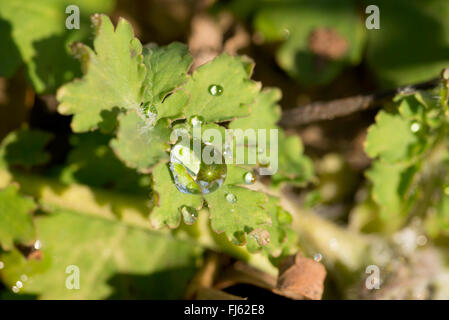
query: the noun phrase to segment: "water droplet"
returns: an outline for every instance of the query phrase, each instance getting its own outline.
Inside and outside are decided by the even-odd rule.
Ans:
[[[190,121],[190,122],[193,127],[197,127],[201,126],[204,122],[204,118],[200,116],[193,116]]]
[[[235,195],[231,193],[227,193],[225,197],[226,197],[226,200],[230,203],[234,203],[238,200],[237,199]]]
[[[24,282],[28,281],[28,276],[24,274],[22,275],[21,276],[21,280]]]
[[[185,205],[181,207],[181,213],[183,217],[185,223],[189,225],[193,224],[196,220],[198,216],[198,214],[197,210],[191,207]]]
[[[250,233],[250,236],[254,238],[260,246],[264,246],[270,243],[270,233],[266,230],[260,229],[256,229]]]
[[[223,87],[219,85],[213,84],[209,86],[208,90],[210,94],[214,96],[218,96],[222,95],[223,91]]]
[[[264,152],[265,150],[265,148],[261,146],[257,147],[257,153],[260,154]]]
[[[16,286],[14,286],[13,285],[12,290],[14,293],[18,293],[19,292],[19,288]]]
[[[218,153],[222,163],[215,163],[207,164],[201,160],[201,155],[198,155],[190,146],[190,142],[185,146],[181,140],[181,142],[173,146],[170,156],[170,169],[172,173],[176,187],[180,191],[187,194],[207,194],[216,190],[224,183],[227,173],[227,168],[223,158],[217,150],[212,151]],[[205,145],[202,145],[201,152],[203,152]]]
[[[23,287],[23,283],[21,281],[17,281],[16,284],[16,285],[19,289]]]
[[[322,254],[320,253],[316,253],[314,256],[314,261],[319,262],[322,260]]]
[[[34,244],[34,249],[36,250],[40,250],[42,246],[42,244],[40,240],[36,240]]]
[[[416,121],[412,123],[410,129],[411,127],[411,131],[415,133],[419,131],[421,127],[421,125],[417,122]]]
[[[255,178],[254,174],[251,172],[247,172],[244,176],[245,183],[249,185],[254,183],[256,179]]]
[[[0,270],[4,268],[4,264],[1,260],[0,263]]]

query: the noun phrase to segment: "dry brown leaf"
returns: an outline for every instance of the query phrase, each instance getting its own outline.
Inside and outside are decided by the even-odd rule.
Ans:
[[[303,299],[320,300],[322,296],[324,288],[324,280],[326,275],[326,271],[324,265],[315,261],[312,259],[304,257],[300,253],[288,257],[281,261],[279,268],[279,275],[276,287],[273,292],[292,299]]]

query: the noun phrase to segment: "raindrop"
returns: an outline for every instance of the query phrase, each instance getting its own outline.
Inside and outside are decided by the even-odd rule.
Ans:
[[[1,260],[0,263],[0,270],[4,268],[4,264]]]
[[[23,287],[23,283],[21,281],[17,281],[16,284],[16,285],[19,289]]]
[[[224,183],[227,173],[227,168],[222,156],[220,154],[221,163],[215,163],[207,164],[201,160],[201,155],[198,155],[190,146],[190,141],[187,146],[181,142],[173,146],[170,155],[170,167],[176,187],[180,191],[187,194],[207,194],[216,190]],[[202,151],[206,147],[202,144]],[[213,151],[219,153],[216,149]]]
[[[322,260],[322,254],[320,253],[316,253],[314,256],[314,261],[319,262]]]
[[[222,95],[223,91],[223,87],[219,85],[213,84],[211,85],[210,85],[208,89],[209,93],[213,96],[218,96]]]
[[[197,127],[201,126],[204,122],[204,118],[200,116],[193,116],[190,121],[193,127]]]
[[[21,281],[26,282],[28,280],[28,276],[24,274],[22,275],[21,276]]]
[[[418,122],[417,123],[416,121],[412,123],[410,128],[412,132],[416,133],[417,132],[420,130],[421,126]]]
[[[12,290],[14,293],[18,293],[19,292],[19,288],[16,286],[14,286],[13,285]]]
[[[226,197],[226,200],[230,203],[234,203],[238,200],[237,199],[235,195],[231,193],[227,193],[225,197]]]
[[[36,240],[34,244],[34,249],[36,250],[40,250],[42,246],[42,244],[40,240]]]
[[[256,180],[254,174],[251,172],[247,172],[244,176],[245,183],[249,185],[253,184],[255,181]]]
[[[184,205],[180,208],[184,221],[187,225],[189,225],[193,224],[196,220],[198,216],[198,213],[196,209]]]

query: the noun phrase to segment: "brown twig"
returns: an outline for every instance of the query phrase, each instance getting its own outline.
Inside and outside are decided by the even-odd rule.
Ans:
[[[390,99],[400,93],[411,93],[420,90],[425,90],[433,88],[441,83],[441,76],[428,81],[401,87],[385,92],[362,95],[358,95],[340,99],[333,100],[325,102],[319,101],[315,102],[288,110],[283,111],[283,114],[279,124],[284,127],[294,127],[324,120],[330,120],[375,107],[379,105],[386,99]]]

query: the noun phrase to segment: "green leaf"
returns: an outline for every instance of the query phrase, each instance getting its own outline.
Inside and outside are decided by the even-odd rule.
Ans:
[[[142,86],[146,71],[141,53],[142,47],[138,39],[134,37],[131,25],[125,19],[120,19],[115,30],[109,18],[104,15],[93,15],[92,20],[96,30],[96,36],[94,42],[94,50],[78,42],[75,49],[84,62],[85,76],[80,80],[76,80],[58,89],[57,97],[60,102],[57,110],[63,114],[73,114],[72,129],[76,132],[83,132],[98,128],[100,123],[109,129],[113,120],[108,114],[118,108],[126,110],[132,109],[139,110],[142,97]]]
[[[236,57],[232,57],[224,53],[212,61],[198,68],[193,74],[185,86],[187,91],[190,95],[190,100],[185,112],[188,119],[194,116],[202,116],[206,122],[223,121],[235,118],[249,115],[249,105],[254,102],[260,87],[259,83],[250,80],[250,77],[253,65],[242,58]],[[212,86],[220,86],[222,90],[221,94],[214,95],[210,93]]]
[[[255,28],[263,37],[264,41],[268,42],[283,41],[276,54],[276,59],[279,65],[293,77],[297,79],[300,83],[308,86],[328,83],[332,80],[348,65],[354,65],[360,62],[364,43],[364,27],[359,18],[356,1],[350,0],[335,1],[331,0],[322,0],[306,1],[301,0],[297,1],[276,1],[259,4],[253,23]],[[310,44],[313,36],[317,39],[317,47],[325,48],[318,51]],[[317,34],[323,34],[321,39]]]
[[[188,46],[175,42],[167,46],[161,47],[155,47],[145,48],[143,52],[144,60],[147,70],[145,81],[144,101],[156,106],[156,110],[167,95],[183,84],[187,81],[187,72],[192,63],[193,59],[188,50]]]
[[[264,88],[257,96],[255,103],[251,107],[251,114],[247,117],[237,119],[231,122],[229,126],[230,129],[240,129],[244,130],[249,129],[267,129],[267,143],[269,140],[269,129],[276,129],[278,128],[276,124],[280,117],[281,112],[280,107],[277,103],[282,97],[281,91],[277,88]]]
[[[379,156],[384,160],[391,163],[399,161],[409,160],[411,156],[414,145],[418,142],[418,137],[412,132],[410,122],[399,115],[390,114],[384,111],[380,111],[376,117],[376,124],[372,125],[368,130],[367,136],[365,144],[365,149],[368,155],[373,158]]]
[[[303,145],[299,137],[295,135],[285,137],[283,133],[280,131],[279,140],[278,170],[272,177],[272,181],[275,185],[280,183],[287,182],[300,186],[303,186],[311,180],[314,176],[313,163],[308,157],[304,155]]]
[[[175,228],[180,225],[183,207],[188,207],[187,210],[191,209],[198,210],[202,207],[203,200],[201,196],[197,195],[185,194],[179,191],[176,187],[174,183],[169,169],[165,163],[161,163],[153,169],[154,184],[153,189],[157,194],[156,198],[157,202],[150,216],[152,224],[155,228],[160,228],[165,225],[171,228]],[[187,224],[191,224],[195,219],[194,217],[184,216],[184,222]]]
[[[71,136],[70,141],[72,148],[68,156],[66,165],[59,174],[63,182],[68,184],[75,183],[86,184],[93,187],[104,188],[108,188],[127,193],[147,195],[151,180],[150,176],[146,176],[138,173],[133,169],[126,167],[124,163],[118,159],[109,145],[110,137],[97,132],[92,133],[76,134]]]
[[[248,249],[253,252],[263,249],[266,252],[272,257],[276,258],[282,255],[287,255],[295,250],[296,234],[291,228],[292,219],[291,215],[279,206],[279,199],[275,197],[269,196],[268,201],[265,206],[265,209],[270,213],[272,224],[252,232],[248,238]],[[260,246],[258,242],[259,238],[264,235],[265,230],[269,235],[269,242],[263,246]]]
[[[129,111],[125,114],[120,114],[118,119],[119,121],[119,127],[116,138],[112,140],[110,144],[113,149],[121,160],[126,163],[128,167],[135,168],[142,172],[149,172],[151,168],[159,161],[168,157],[166,152],[169,148],[169,140],[171,131],[168,127],[168,122],[165,118],[158,121],[155,126],[148,125],[141,115],[134,111]]]
[[[10,133],[5,137],[0,145],[0,163],[11,165],[19,165],[29,169],[32,166],[45,164],[50,158],[50,156],[44,149],[53,136],[49,133],[39,130],[20,129]]]
[[[230,164],[224,185],[217,190],[209,194],[203,195],[206,201],[209,209],[212,229],[218,233],[224,232],[231,242],[238,245],[242,245],[246,243],[248,234],[254,230],[259,229],[271,224],[270,214],[263,208],[267,200],[265,193],[253,191],[237,185],[244,184],[244,174],[248,171],[240,167]],[[263,245],[263,239],[261,239],[259,245]]]
[[[11,250],[15,243],[29,243],[35,239],[35,232],[31,214],[37,207],[33,200],[20,195],[18,192],[19,187],[15,185],[11,185],[0,191],[0,243],[2,248],[6,250]]]
[[[392,88],[401,85],[425,81],[438,75],[442,69],[449,65],[449,59],[448,50],[449,40],[446,35],[449,31],[449,25],[447,18],[449,11],[449,2],[442,0],[429,1],[409,0],[398,0],[394,1],[384,0],[365,1],[366,5],[377,5],[380,9],[380,29],[367,30],[368,42],[366,57],[368,65],[384,87]],[[410,35],[413,35],[413,41],[410,41]]]
[[[11,253],[1,253],[0,258],[5,266],[0,272],[0,276],[7,286],[11,288],[24,273],[28,278],[19,291],[23,294],[36,294],[41,299],[103,299],[107,298],[118,299],[178,299],[183,297],[187,285],[194,273],[197,261],[201,254],[201,248],[184,241],[177,240],[169,235],[127,226],[121,223],[92,218],[82,214],[64,211],[58,211],[36,219],[36,226],[42,246],[41,252],[43,257],[41,261],[27,260],[15,251]],[[66,269],[71,266],[79,267],[80,287],[76,290],[70,290],[65,286],[73,284],[71,277],[75,274],[74,269]]]
[[[0,37],[2,41],[2,49],[0,53],[0,75],[8,77],[12,76],[23,62],[25,64],[28,77],[37,93],[54,92],[58,86],[79,74],[79,68],[75,61],[68,53],[67,44],[75,40],[87,39],[89,35],[89,25],[88,16],[96,12],[110,12],[114,5],[114,0],[79,0],[75,2],[70,0],[44,0],[40,1],[14,0],[0,0]],[[67,6],[75,4],[80,8],[80,30],[68,30],[65,26],[65,21],[68,16],[65,12]]]
[[[395,217],[402,215],[407,204],[407,195],[411,184],[415,175],[418,170],[418,166],[407,167],[401,163],[391,164],[383,161],[377,160],[367,172],[366,174],[373,184],[372,196],[374,201],[379,205],[382,218]]]
[[[183,117],[185,107],[188,104],[189,98],[188,94],[183,90],[178,90],[172,94],[167,97],[163,103],[155,107],[156,113],[156,121],[163,118],[178,119]]]

